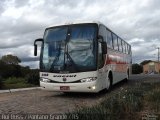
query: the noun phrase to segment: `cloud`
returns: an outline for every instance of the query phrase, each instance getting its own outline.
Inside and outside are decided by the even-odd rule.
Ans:
[[[147,42],[146,40],[142,39],[135,38],[135,39],[130,40],[129,42],[132,46],[132,51],[133,55],[132,53],[133,58],[133,62],[139,62],[139,63],[146,59],[151,60],[155,60],[157,61],[158,52],[157,51],[157,46],[160,46],[160,44],[159,39],[153,39]]]
[[[0,1],[0,16],[2,12],[3,14],[4,10],[4,5],[5,1]]]
[[[80,1],[72,0],[14,0],[8,0],[4,1],[0,1],[0,43],[0,56],[10,53],[18,56],[22,60],[22,64],[37,67],[38,59],[33,56],[33,43],[36,38],[43,38],[43,33],[46,27],[57,24],[63,24],[69,22],[80,20],[97,20],[102,22],[108,27],[132,45],[133,55],[133,62],[138,62],[142,61],[146,59],[154,59],[155,55],[151,55],[157,53],[156,47],[160,46],[159,42],[160,38],[160,10],[159,6],[160,2],[159,0],[115,0],[114,2],[109,0],[82,0]]]

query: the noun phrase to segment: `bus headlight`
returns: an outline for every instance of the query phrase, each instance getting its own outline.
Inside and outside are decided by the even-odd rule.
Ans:
[[[87,77],[89,78],[84,78],[79,81],[83,82],[91,82],[96,80],[98,78],[96,77]]]
[[[40,78],[40,81],[43,82],[50,83],[52,81],[46,78]]]

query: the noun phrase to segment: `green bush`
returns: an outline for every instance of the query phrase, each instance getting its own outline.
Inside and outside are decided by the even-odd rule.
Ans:
[[[39,85],[39,71],[37,70],[32,70],[32,72],[31,72],[25,76],[25,81],[26,79],[27,83],[37,85]]]
[[[151,110],[158,113],[160,112],[160,87],[159,89],[160,83],[147,82],[145,81],[143,82],[138,82],[136,83],[132,86],[128,86],[128,88],[126,89],[121,89],[118,93],[112,94],[112,95],[109,99],[108,97],[106,98],[100,103],[94,106],[90,107],[84,106],[76,108],[73,112],[66,113],[67,116],[77,115],[79,119],[84,120],[93,120],[97,119],[106,120],[131,120],[136,120],[141,119],[141,112],[145,111],[146,109],[146,104],[148,109],[152,108]]]
[[[143,98],[143,94],[142,91],[130,90],[128,91],[124,94],[123,99],[120,100],[120,104],[122,105],[123,110],[121,110],[126,112],[124,113],[130,112],[128,113],[138,112],[142,109],[143,105],[142,102]]]
[[[4,88],[3,87],[3,82],[1,76],[0,78],[0,89]]]
[[[113,95],[112,97],[104,99],[100,104],[90,107],[81,107],[73,112],[74,113],[68,113],[67,115],[75,114],[79,116],[79,119],[90,120],[100,119],[103,120],[111,120],[128,119],[136,119],[136,117],[137,117],[135,113],[141,111],[141,110],[143,107],[142,99],[143,101],[143,95],[142,91],[138,91],[131,89],[129,90],[124,90],[119,93]],[[133,115],[134,113],[134,117]]]
[[[143,69],[142,65],[140,65],[136,63],[134,64],[132,64],[132,74],[139,74],[143,72]]]
[[[21,88],[34,87],[34,85],[30,84],[20,83],[16,83],[18,84],[6,84],[4,85],[4,89],[12,89]]]
[[[24,84],[27,83],[24,78],[18,78],[14,77],[10,77],[3,82],[6,84],[11,84],[24,83]]]
[[[146,97],[146,99],[150,105],[152,107],[150,108],[156,111],[154,112],[160,112],[160,89],[154,89],[153,91],[149,92],[149,93]]]
[[[31,87],[35,85],[28,84],[24,78],[21,78],[11,77],[5,80],[4,81],[4,89],[11,89],[18,88]]]

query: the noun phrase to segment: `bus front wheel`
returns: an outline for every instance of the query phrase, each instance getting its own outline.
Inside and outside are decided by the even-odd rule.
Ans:
[[[112,74],[108,74],[110,75],[107,77],[106,90],[109,91],[110,91],[112,84]]]

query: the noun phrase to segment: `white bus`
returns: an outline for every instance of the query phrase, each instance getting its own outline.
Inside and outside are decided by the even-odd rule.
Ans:
[[[100,22],[89,22],[87,23],[77,23],[67,24],[46,28],[43,39],[36,39],[34,43],[34,55],[37,56],[37,42],[42,42],[41,48],[40,59],[40,85],[42,89],[51,91],[72,92],[91,92],[95,93],[100,91],[104,89],[108,90],[116,83],[124,79],[128,80],[131,69],[131,46],[117,35]]]

